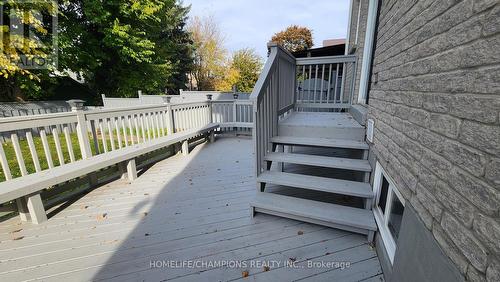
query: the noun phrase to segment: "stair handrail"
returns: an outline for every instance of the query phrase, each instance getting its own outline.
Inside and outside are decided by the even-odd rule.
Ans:
[[[253,112],[254,116],[253,120],[254,124],[253,129],[254,146],[256,161],[256,174],[258,175],[264,171],[264,157],[266,153],[272,151],[271,138],[277,135],[278,131],[278,121],[280,116],[293,109],[295,102],[295,75],[296,61],[294,56],[276,43],[269,43],[269,56],[250,97],[253,102]]]

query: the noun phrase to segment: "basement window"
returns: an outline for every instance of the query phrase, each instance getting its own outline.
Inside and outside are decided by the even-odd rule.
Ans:
[[[397,246],[397,242],[402,222],[402,218],[404,210],[405,201],[397,189],[392,180],[387,174],[379,163],[377,161],[375,172],[374,186],[375,198],[374,213],[381,237],[390,260],[392,264]]]

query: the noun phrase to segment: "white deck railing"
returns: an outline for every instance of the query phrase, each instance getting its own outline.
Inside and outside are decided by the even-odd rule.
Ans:
[[[301,58],[297,58],[297,96],[296,107],[303,110],[310,109],[346,109],[350,107],[353,95],[354,85],[354,81],[356,70],[356,56],[348,55],[350,56],[335,56],[323,57]]]
[[[0,182],[7,181],[41,171],[50,169],[100,154],[106,153],[137,144],[148,142],[173,133],[201,127],[212,122],[220,123],[222,130],[247,129],[252,127],[251,100],[240,100],[214,101],[209,100],[202,102],[181,103],[179,104],[167,103],[160,105],[152,105],[92,110],[86,111],[76,105],[71,112],[4,118],[0,118],[0,133],[10,135],[10,141],[0,145],[0,175],[4,177]],[[15,161],[3,148],[14,151]],[[70,128],[76,128],[76,133],[71,133]]]
[[[256,170],[258,175],[264,171],[265,162],[264,160],[265,154],[273,150],[271,140],[278,132],[278,121],[292,110],[303,111],[341,111],[350,108],[353,95],[354,81],[356,70],[356,56],[336,56],[309,58],[297,58],[275,43],[271,43],[269,47],[270,51],[269,56],[250,97],[253,102],[254,127],[253,132],[256,157]]]

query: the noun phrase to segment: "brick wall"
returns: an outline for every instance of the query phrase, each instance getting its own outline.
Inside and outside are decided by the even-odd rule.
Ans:
[[[395,181],[400,191],[417,213],[443,250],[466,278],[472,281],[500,281],[500,41],[500,4],[498,0],[394,0],[382,2],[381,6],[372,80],[378,75],[378,81],[371,84],[368,117],[375,120],[375,139],[372,148],[382,166]]]

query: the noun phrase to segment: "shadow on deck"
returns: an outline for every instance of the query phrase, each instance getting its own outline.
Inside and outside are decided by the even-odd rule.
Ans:
[[[270,281],[308,280],[313,281],[383,281],[381,268],[375,252],[366,242],[366,236],[259,213],[252,221],[248,202],[256,192],[252,151],[252,141],[248,138],[219,138],[215,143],[198,146],[186,157],[178,155],[156,163],[132,184],[121,179],[94,190],[53,216],[48,222],[40,225],[20,224],[16,218],[0,223],[0,281],[41,280],[47,281],[128,280],[225,281],[243,279]],[[268,269],[263,263],[269,263]]]

